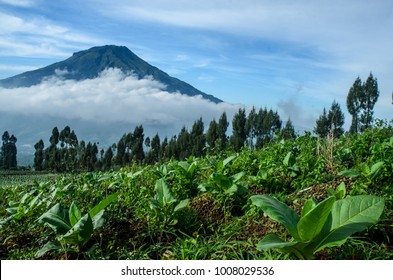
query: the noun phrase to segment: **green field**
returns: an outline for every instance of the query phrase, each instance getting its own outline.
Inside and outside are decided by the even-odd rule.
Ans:
[[[338,139],[319,139],[309,135],[301,136],[292,141],[277,140],[256,152],[245,148],[239,153],[230,152],[198,158],[191,157],[183,161],[172,160],[147,166],[135,165],[109,172],[84,173],[75,175],[34,174],[0,174],[0,259],[266,259],[292,259],[305,258],[328,259],[393,259],[393,130],[390,125],[369,130],[360,135],[344,136]],[[337,225],[337,216],[348,223]]]

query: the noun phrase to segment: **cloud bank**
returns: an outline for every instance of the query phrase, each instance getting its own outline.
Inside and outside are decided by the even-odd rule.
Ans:
[[[50,118],[59,118],[92,122],[102,125],[114,125],[119,122],[134,125],[173,127],[175,134],[182,125],[190,126],[196,120],[202,116],[206,126],[213,117],[217,119],[225,110],[230,118],[239,106],[226,103],[215,104],[204,99],[200,96],[191,97],[178,93],[169,93],[165,90],[166,86],[148,77],[139,80],[136,76],[124,74],[121,70],[111,68],[104,71],[96,78],[79,81],[62,79],[61,75],[46,78],[40,84],[26,88],[18,88],[10,89],[0,88],[0,112],[9,114]]]

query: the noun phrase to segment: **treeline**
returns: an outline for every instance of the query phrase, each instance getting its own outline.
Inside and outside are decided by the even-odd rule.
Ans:
[[[134,131],[123,135],[118,141],[105,149],[98,150],[98,143],[79,141],[74,131],[67,125],[61,132],[55,126],[49,139],[50,144],[46,149],[42,139],[35,144],[34,168],[38,171],[43,170],[50,170],[58,172],[71,172],[105,170],[128,165],[136,162],[140,164],[151,164],[173,158],[181,160],[192,155],[197,157],[212,153],[217,153],[230,149],[238,151],[246,145],[252,148],[259,148],[273,139],[275,135],[279,134],[286,139],[295,138],[295,132],[292,124],[289,119],[285,127],[281,129],[282,122],[277,112],[270,110],[253,108],[247,116],[245,109],[239,109],[232,119],[232,135],[228,138],[227,133],[229,125],[225,111],[220,117],[218,121],[212,119],[206,132],[202,118],[196,120],[189,131],[184,125],[179,133],[169,138],[161,139],[158,134],[151,138],[144,136],[144,130],[142,125],[135,127]]]
[[[0,151],[0,169],[16,169],[17,167],[17,150],[16,145],[17,139],[14,135],[10,135],[8,131],[5,131],[2,136],[2,145]]]
[[[134,131],[123,135],[118,142],[104,149],[98,150],[99,143],[79,141],[74,131],[67,125],[61,132],[55,126],[49,139],[49,146],[45,148],[44,143],[42,139],[35,144],[34,168],[38,171],[43,170],[62,172],[71,172],[103,170],[125,166],[135,162],[141,164],[151,164],[173,158],[180,160],[184,159],[192,155],[198,157],[208,154],[216,154],[229,149],[238,152],[244,147],[252,149],[259,149],[277,137],[281,139],[295,139],[296,136],[292,122],[289,118],[284,127],[278,113],[266,108],[257,109],[253,107],[247,115],[244,108],[240,108],[232,120],[232,135],[226,136],[229,125],[225,111],[220,117],[218,121],[212,119],[206,131],[202,118],[195,121],[190,130],[183,126],[179,133],[170,137],[161,139],[158,134],[151,138],[144,135],[144,130],[142,125],[135,127]],[[358,76],[348,93],[346,103],[348,111],[352,116],[351,126],[348,133],[361,133],[372,125],[375,104],[379,96],[377,80],[371,73],[366,82],[362,83]],[[314,132],[318,137],[339,137],[344,134],[344,115],[338,102],[334,101],[328,111],[324,108],[322,113],[316,121]],[[5,169],[17,168],[16,155],[16,137],[5,132],[2,138],[3,142],[0,153],[0,168]]]

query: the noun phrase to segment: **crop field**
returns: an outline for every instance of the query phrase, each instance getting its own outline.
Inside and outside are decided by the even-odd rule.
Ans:
[[[230,151],[217,155],[209,155],[200,158],[190,157],[183,161],[171,160],[146,166],[134,165],[114,171],[61,175],[57,174],[1,175],[0,190],[0,259],[200,259],[229,259],[233,260],[246,259],[393,259],[393,127],[382,126],[357,135],[346,135],[336,139],[319,139],[307,134],[290,141],[278,140],[258,150],[243,149],[239,154]]]
[[[51,179],[54,179],[60,175],[51,173],[43,172],[21,171],[0,171],[0,186],[1,188],[10,187],[14,187],[20,185],[27,185],[32,184],[35,182],[47,181]]]

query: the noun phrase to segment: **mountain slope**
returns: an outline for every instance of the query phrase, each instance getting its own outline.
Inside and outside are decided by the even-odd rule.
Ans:
[[[95,78],[101,72],[107,68],[118,68],[125,72],[132,72],[140,78],[147,76],[151,76],[156,80],[166,85],[167,92],[179,92],[191,96],[201,95],[204,98],[213,102],[218,103],[223,102],[220,99],[202,92],[190,85],[176,78],[170,76],[166,73],[144,61],[127,48],[110,45],[111,46],[94,47],[88,50],[82,51],[75,53],[69,58],[63,61],[36,70],[23,73],[6,79],[0,80],[0,87],[8,88],[27,87],[38,84],[45,78],[57,74],[61,74],[63,78],[67,79],[80,80]]]

